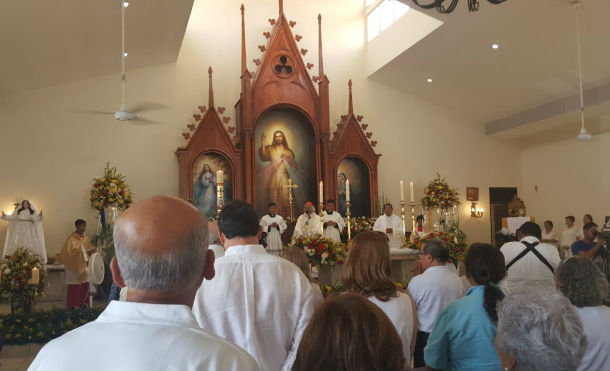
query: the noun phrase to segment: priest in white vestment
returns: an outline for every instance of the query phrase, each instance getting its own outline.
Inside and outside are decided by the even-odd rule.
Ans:
[[[389,203],[384,205],[384,215],[379,216],[375,222],[373,230],[385,233],[389,239],[389,244],[390,248],[400,248],[402,245],[402,237],[404,236],[404,232],[401,218],[393,214],[393,206]]]
[[[112,301],[96,320],[69,332],[47,343],[37,355],[28,370],[255,370],[259,370],[256,360],[244,350],[208,331],[200,328],[191,309],[195,295],[203,280],[214,278],[214,253],[207,249],[207,221],[196,207],[178,198],[160,196],[135,203],[120,216],[114,227],[115,254],[110,265],[114,281],[119,287],[130,286],[125,301]]]
[[[259,224],[266,235],[267,252],[277,255],[281,253],[283,246],[281,234],[286,230],[287,226],[282,216],[277,215],[277,205],[274,203],[269,203],[268,208],[268,214],[262,217]]]
[[[305,204],[304,209],[304,213],[300,215],[298,219],[294,229],[293,238],[306,237],[311,237],[317,234],[322,234],[321,223],[320,216],[315,213],[315,209],[312,203],[308,201]]]
[[[335,210],[336,205],[334,199],[329,199],[326,204],[326,207],[323,216],[324,233],[323,237],[331,239],[337,242],[341,242],[340,234],[345,226],[344,218]]]
[[[196,296],[193,311],[201,327],[243,348],[254,356],[262,370],[290,370],[295,357],[303,333],[314,311],[314,297],[310,283],[297,266],[286,260],[266,252],[262,245],[258,243],[261,233],[258,218],[253,207],[242,200],[235,200],[225,205],[219,216],[219,227],[221,241],[226,250],[225,256],[216,260],[215,265],[216,276],[213,280],[204,281]]]

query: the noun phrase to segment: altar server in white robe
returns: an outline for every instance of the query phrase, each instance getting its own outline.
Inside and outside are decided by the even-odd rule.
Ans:
[[[218,223],[221,241],[226,250],[225,256],[216,260],[215,265],[216,276],[211,281],[204,281],[196,296],[193,311],[201,327],[212,332],[221,337],[235,343],[253,355],[262,370],[290,370],[295,357],[303,333],[314,311],[314,297],[311,284],[296,265],[280,257],[266,253],[265,249],[258,242],[262,234],[256,213],[252,206],[241,200],[234,200],[224,206],[220,214]]]
[[[300,215],[298,219],[294,229],[293,238],[304,237],[311,237],[317,234],[322,234],[321,225],[321,221],[320,216],[315,213],[315,209],[312,203],[308,201],[305,204],[304,209],[304,213]]]
[[[266,233],[267,251],[269,253],[279,255],[282,250],[283,245],[282,243],[281,234],[286,230],[287,226],[282,216],[277,215],[277,205],[273,202],[268,204],[268,214],[262,217],[259,224],[262,228],[262,232]]]
[[[345,227],[345,223],[343,218],[339,212],[335,210],[336,206],[334,198],[327,200],[325,210],[323,214],[323,218],[324,232],[323,236],[338,242],[341,242],[340,234],[344,227]]]
[[[402,236],[404,235],[404,231],[402,226],[402,222],[401,218],[393,214],[393,207],[390,203],[384,204],[384,215],[379,216],[375,222],[373,230],[385,233],[388,236],[390,248],[400,248],[402,245]]]
[[[116,253],[110,264],[114,282],[120,287],[129,286],[125,301],[112,301],[96,320],[69,332],[47,343],[37,355],[28,370],[258,370],[257,361],[244,350],[208,331],[200,328],[191,309],[196,293],[204,279],[208,280],[214,278],[214,253],[207,249],[207,221],[196,207],[178,198],[161,196],[141,201],[133,205],[120,216],[114,227],[114,238]]]

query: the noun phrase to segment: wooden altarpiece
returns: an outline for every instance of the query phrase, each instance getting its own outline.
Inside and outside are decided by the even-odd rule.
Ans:
[[[223,124],[229,120],[225,117],[221,119],[211,100],[208,108],[202,117],[196,115],[197,127],[189,125],[190,132],[183,133],[188,143],[176,151],[180,165],[180,195],[185,199],[193,199],[193,162],[202,154],[210,152],[220,154],[228,160],[234,172],[233,198],[245,200],[256,207],[256,166],[257,140],[254,136],[258,121],[265,113],[277,108],[293,110],[305,117],[311,127],[315,140],[315,153],[310,154],[315,161],[315,182],[324,181],[324,195],[337,197],[337,170],[341,161],[348,157],[357,157],[365,163],[369,170],[371,211],[375,214],[377,197],[377,167],[379,155],[371,148],[376,142],[370,142],[371,133],[365,133],[360,123],[361,117],[354,116],[351,95],[351,80],[350,85],[349,113],[341,119],[331,145],[329,102],[329,81],[323,69],[321,25],[322,17],[318,16],[319,65],[317,76],[310,76],[309,71],[314,64],[304,62],[303,57],[308,51],[296,45],[302,36],[293,34],[291,30],[297,22],[288,21],[283,11],[283,1],[279,0],[279,18],[269,20],[273,30],[263,33],[268,40],[266,45],[258,45],[263,57],[253,60],[258,69],[253,73],[248,70],[246,60],[244,7],[241,5],[241,96],[235,105],[236,113],[236,126],[226,128]],[[212,92],[210,74],[210,97]],[[318,85],[317,91],[314,84]]]

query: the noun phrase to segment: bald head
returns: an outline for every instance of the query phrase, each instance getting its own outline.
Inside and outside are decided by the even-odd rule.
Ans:
[[[207,220],[195,207],[180,199],[166,196],[158,196],[135,203],[122,214],[115,225],[113,234],[118,264],[125,284],[130,288],[161,291],[187,287],[194,284],[200,279],[205,260],[208,242],[207,229]]]

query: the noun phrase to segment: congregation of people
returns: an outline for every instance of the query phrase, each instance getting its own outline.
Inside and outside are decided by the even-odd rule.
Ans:
[[[29,370],[109,370],[114,369],[185,370],[404,370],[408,369],[455,370],[610,370],[610,290],[607,278],[594,260],[605,243],[591,220],[580,231],[563,233],[561,240],[555,237],[545,222],[545,232],[534,222],[526,222],[519,228],[517,240],[498,247],[485,243],[471,243],[464,258],[465,277],[458,276],[444,241],[437,239],[426,239],[419,255],[417,274],[403,290],[391,278],[390,250],[403,230],[389,203],[371,231],[362,232],[353,238],[341,274],[342,293],[324,299],[303,250],[297,247],[282,248],[281,234],[288,228],[273,203],[268,204],[269,213],[260,220],[251,204],[237,200],[224,205],[217,222],[210,222],[197,208],[178,198],[159,196],[135,203],[120,216],[114,227],[115,256],[110,265],[113,281],[125,291],[124,300],[110,302],[98,319],[45,344],[31,365]],[[321,218],[311,203],[306,203],[292,235],[296,238],[322,232],[326,238],[339,239],[343,220],[330,199]],[[80,272],[90,246],[85,237],[82,221],[76,221],[76,232],[68,238],[62,254],[73,257],[76,273]],[[83,276],[74,275],[73,300],[80,299]],[[423,232],[422,221],[418,218],[418,232]]]

